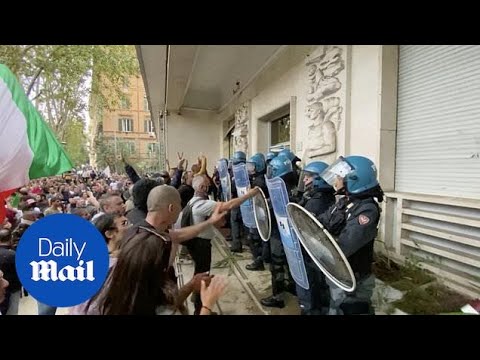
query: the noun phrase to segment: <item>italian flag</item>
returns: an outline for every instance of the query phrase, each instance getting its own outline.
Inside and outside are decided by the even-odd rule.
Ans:
[[[0,64],[0,224],[4,220],[5,212],[4,199],[21,187],[27,185],[31,179],[59,175],[71,169],[73,165],[52,131],[27,97],[16,77],[5,65]]]

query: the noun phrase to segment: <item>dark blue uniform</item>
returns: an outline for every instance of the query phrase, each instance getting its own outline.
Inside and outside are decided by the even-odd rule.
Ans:
[[[296,288],[302,315],[317,315],[326,314],[328,311],[330,298],[329,291],[325,276],[302,246],[302,253],[310,289],[306,290],[297,285]],[[315,188],[305,192],[300,200],[298,204],[310,212],[315,216],[322,214],[335,204],[335,198],[333,189],[315,189]]]
[[[260,266],[261,269],[263,269],[264,256],[269,257],[267,250],[263,248],[263,243],[258,232],[258,229],[254,228],[250,228],[248,233],[247,240],[248,243],[253,256],[255,266]],[[264,192],[266,198],[268,199],[269,197],[268,187],[267,187],[264,174],[257,174],[250,178],[251,188],[258,187]]]
[[[373,309],[371,305],[371,298],[375,284],[375,280],[371,268],[373,260],[374,239],[377,235],[377,229],[380,217],[380,209],[376,201],[371,197],[361,199],[344,197],[317,218],[336,239],[341,249],[349,261],[358,286],[354,292],[348,293],[329,282],[331,299],[329,314],[373,314]]]
[[[293,293],[296,293],[296,288],[295,283],[291,276],[288,263],[276,220],[272,218],[270,242],[270,270],[272,282],[272,296],[261,300],[261,303],[266,306],[284,307],[284,301],[283,296],[286,291]],[[293,199],[291,195],[293,182],[285,181],[286,187],[289,194],[289,200],[291,203]],[[275,216],[271,204],[269,204],[271,215]]]
[[[233,208],[230,212],[230,216],[231,234],[232,240],[231,251],[238,252],[242,252],[242,234],[244,230],[243,222],[240,209],[238,206],[237,208]],[[232,198],[237,198],[238,196],[234,179],[232,176],[231,181],[231,190]]]

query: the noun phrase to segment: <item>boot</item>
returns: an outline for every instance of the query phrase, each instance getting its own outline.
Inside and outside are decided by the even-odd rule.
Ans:
[[[265,270],[265,268],[263,262],[264,261],[255,261],[250,264],[247,264],[245,268],[248,270],[253,271],[261,271]]]
[[[263,306],[269,307],[284,308],[285,306],[285,304],[283,300],[280,300],[276,298],[272,294],[272,296],[262,299],[260,301]]]
[[[235,253],[242,253],[243,251],[242,247],[237,247],[231,246],[230,248],[230,252]]]

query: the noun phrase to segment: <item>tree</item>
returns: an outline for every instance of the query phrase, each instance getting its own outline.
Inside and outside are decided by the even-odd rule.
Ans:
[[[88,160],[88,155],[86,147],[86,137],[84,133],[84,123],[80,120],[72,120],[67,123],[65,131],[65,143],[66,141],[65,149],[70,158],[74,163],[75,166],[86,164]]]
[[[95,147],[96,151],[96,160],[95,158],[96,165],[99,169],[103,169],[108,166],[113,172],[116,168],[117,160],[115,155],[115,145],[112,139],[107,138],[103,135],[103,131],[101,130],[101,124],[99,125],[100,129],[97,130],[98,136],[92,141],[92,145]]]
[[[136,57],[134,47],[129,45],[0,45],[0,62],[5,64],[16,74],[23,84],[27,94],[32,100],[41,93],[44,87],[52,84],[53,90],[57,86],[68,84],[79,86],[86,77],[92,78],[91,95],[95,96],[102,107],[109,109],[118,104],[118,99],[122,94],[124,79],[132,75],[137,75],[139,71],[138,63]]]
[[[71,121],[85,121],[85,113],[90,99],[96,109],[102,109],[110,110],[116,107],[123,94],[124,79],[139,73],[138,63],[133,46],[123,45],[0,45],[0,62],[8,66],[17,76],[24,87],[27,95],[34,103],[55,132],[61,141],[65,140],[66,125]],[[93,136],[95,139],[98,120],[95,116],[93,127]],[[90,142],[90,151],[95,150],[95,142]]]

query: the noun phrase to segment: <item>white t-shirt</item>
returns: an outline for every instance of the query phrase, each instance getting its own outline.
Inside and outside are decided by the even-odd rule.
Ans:
[[[189,204],[195,202],[192,209],[193,225],[198,224],[208,219],[212,214],[217,204],[217,202],[208,199],[206,200],[201,198],[197,196],[195,196],[190,200]],[[215,236],[215,232],[211,226],[205,230],[198,235],[199,238],[208,239],[213,239]],[[176,225],[181,223],[181,217],[180,215]]]

